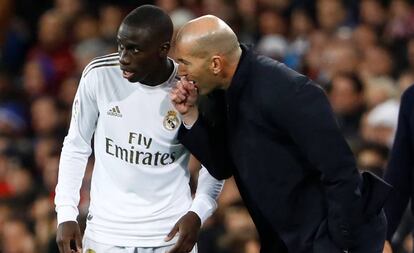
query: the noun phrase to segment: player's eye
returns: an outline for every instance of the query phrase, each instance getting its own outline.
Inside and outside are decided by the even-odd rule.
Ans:
[[[133,53],[139,53],[141,51],[137,48],[133,48]]]

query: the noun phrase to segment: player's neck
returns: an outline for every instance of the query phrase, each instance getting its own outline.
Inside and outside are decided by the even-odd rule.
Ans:
[[[150,74],[147,79],[143,81],[144,84],[150,86],[156,86],[161,84],[167,81],[171,75],[174,69],[174,65],[173,63],[170,59],[166,58],[160,65],[160,66],[157,70]]]

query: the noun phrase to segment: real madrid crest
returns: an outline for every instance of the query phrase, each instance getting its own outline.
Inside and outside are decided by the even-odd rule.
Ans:
[[[177,128],[179,126],[180,122],[180,121],[177,115],[177,112],[173,110],[169,110],[164,118],[163,125],[165,129],[169,130],[173,130]]]
[[[95,251],[91,249],[88,249],[84,252],[87,253],[97,253]]]

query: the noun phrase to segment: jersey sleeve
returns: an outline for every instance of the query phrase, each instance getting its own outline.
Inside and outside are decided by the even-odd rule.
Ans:
[[[96,73],[92,70],[88,75],[82,76],[73,104],[71,121],[68,133],[64,140],[59,166],[58,181],[56,188],[55,202],[57,215],[58,224],[67,221],[76,221],[79,212],[77,207],[80,199],[80,189],[89,157],[92,151],[91,144],[91,140],[95,130],[98,117],[98,107],[96,97],[96,92],[95,88],[97,82]]]
[[[223,187],[224,180],[218,180],[213,177],[207,170],[203,165],[199,172],[199,174],[197,186],[197,190],[192,204],[189,211],[193,211],[199,216],[202,223],[209,217],[210,217],[217,207],[217,203],[216,201]]]

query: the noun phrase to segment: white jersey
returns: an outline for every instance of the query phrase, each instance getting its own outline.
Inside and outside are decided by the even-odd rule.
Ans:
[[[196,198],[193,203],[190,191],[189,182],[190,175],[187,166],[190,154],[183,145],[178,142],[177,134],[181,121],[169,98],[169,91],[176,81],[177,64],[174,62],[174,71],[166,82],[154,87],[148,86],[138,83],[132,83],[122,77],[118,54],[111,54],[94,60],[84,69],[73,106],[70,128],[64,142],[61,156],[55,202],[58,215],[58,224],[70,220],[76,220],[78,213],[79,192],[87,161],[91,153],[91,140],[94,133],[95,161],[91,185],[91,197],[86,232],[88,236],[98,242],[121,246],[154,247],[170,244],[175,241],[165,243],[164,239],[179,218],[189,210],[196,212],[203,221],[211,214],[216,207],[215,199],[221,190],[222,182],[211,180],[204,187],[205,193],[196,194]]]

